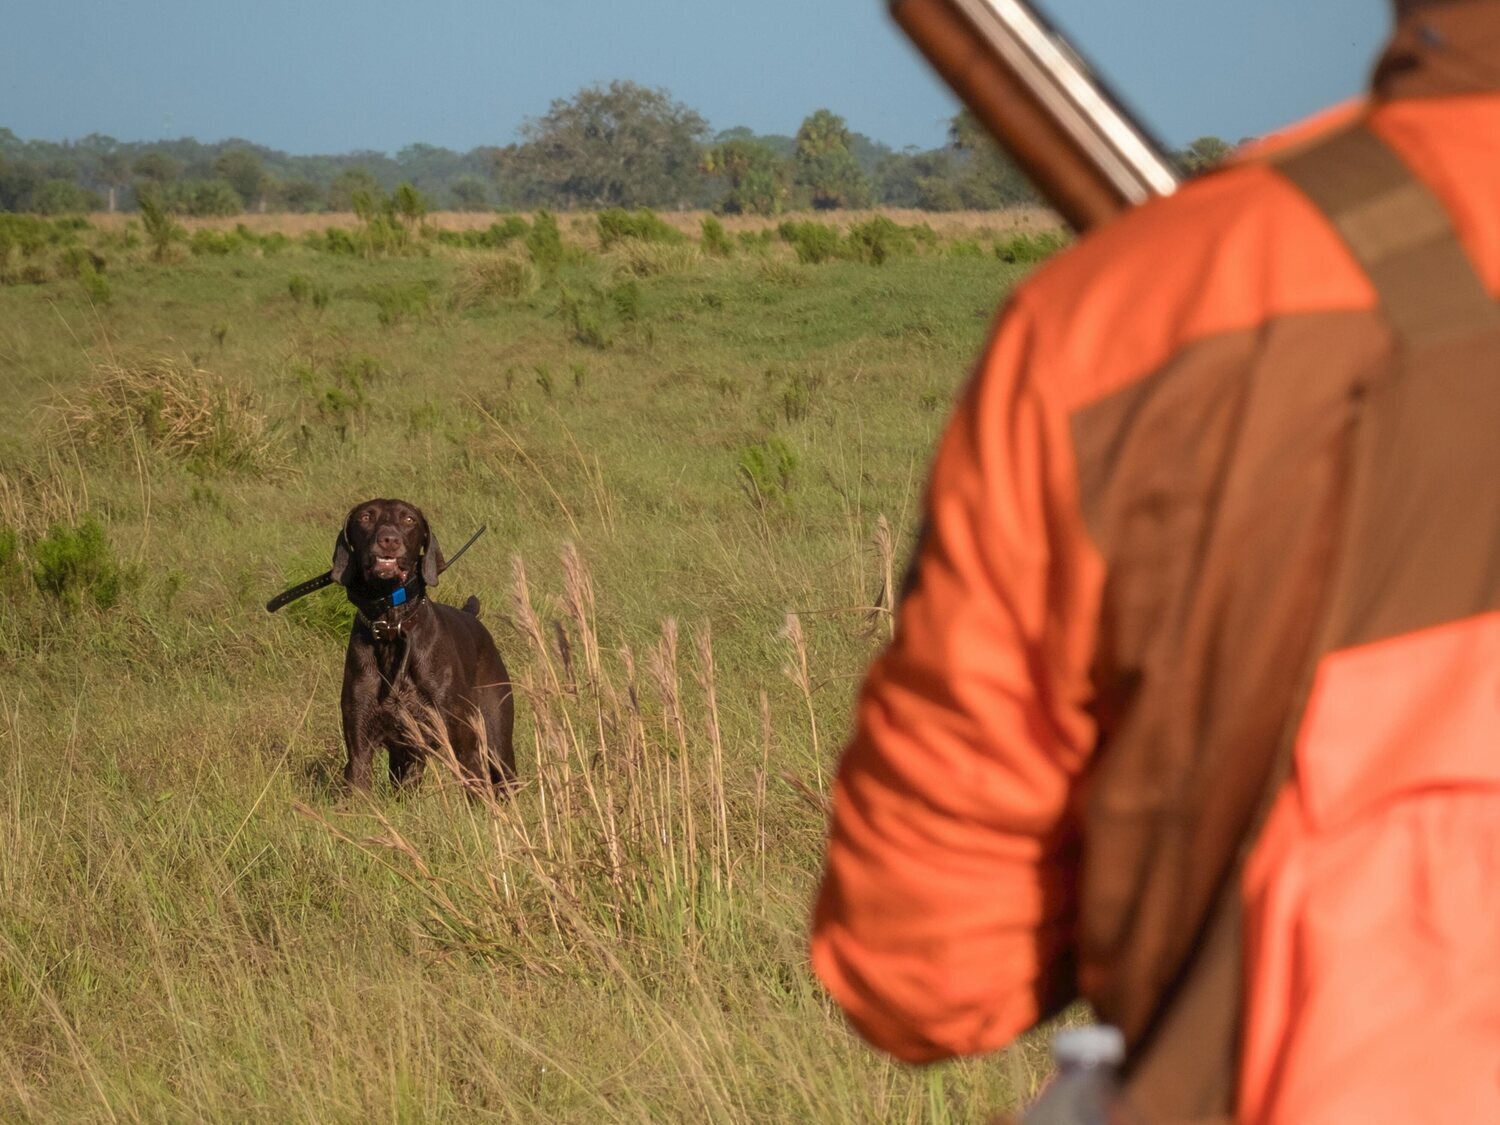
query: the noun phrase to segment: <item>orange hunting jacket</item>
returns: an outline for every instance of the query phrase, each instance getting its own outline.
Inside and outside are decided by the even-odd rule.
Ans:
[[[1452,581],[1445,558],[1487,576],[1490,604],[1454,620],[1407,605],[1391,619],[1407,623],[1308,663],[1331,562],[1351,385],[1397,347],[1372,282],[1325,216],[1264,157],[1257,152],[1089,235],[1015,291],[935,456],[922,535],[893,642],[870,669],[839,775],[812,941],[813,967],[864,1037],[914,1063],[996,1050],[1077,994],[1125,1031],[1135,1059],[1176,1034],[1168,1082],[1189,1087],[1224,1065],[1237,1121],[1264,1123],[1500,1121],[1500,495],[1488,472],[1471,481],[1410,479],[1429,507],[1466,506],[1453,543],[1414,520],[1389,528],[1389,550],[1423,547],[1434,591]],[[1500,297],[1500,3],[1458,0],[1403,22],[1377,70],[1371,101],[1312,122],[1286,143],[1300,144],[1359,114],[1441,202],[1485,291]],[[1194,1004],[1186,981],[1221,937],[1237,950],[1232,1004]],[[1228,1063],[1192,1050],[1194,1028],[1223,1008],[1233,1022]],[[1491,393],[1471,408],[1500,444],[1500,354]],[[1292,746],[1288,778],[1255,836],[1282,743]],[[1236,908],[1226,932],[1212,926],[1226,898]],[[1422,434],[1429,442],[1478,441],[1467,434]]]

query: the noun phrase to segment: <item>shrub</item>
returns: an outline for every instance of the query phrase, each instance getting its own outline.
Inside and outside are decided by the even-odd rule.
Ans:
[[[184,230],[174,223],[167,211],[165,202],[157,190],[141,191],[138,197],[138,204],[142,224],[148,241],[152,248],[152,257],[159,262],[165,262],[170,255],[172,244],[186,236]]]
[[[532,262],[546,278],[555,276],[563,261],[564,251],[561,234],[555,217],[549,211],[543,210],[537,213],[530,229],[526,235],[526,246]]]
[[[222,232],[204,228],[194,231],[188,242],[189,251],[196,256],[210,255],[223,257],[242,250],[245,242],[234,232]]]
[[[47,535],[31,547],[32,578],[38,589],[72,611],[80,608],[85,595],[100,609],[109,609],[116,605],[125,591],[138,581],[139,575],[131,569],[121,567],[113,557],[100,524],[90,516],[74,527],[54,526]]]
[[[1057,231],[1019,232],[996,243],[995,250],[996,257],[1003,262],[1014,264],[1031,264],[1044,260],[1065,247],[1068,243],[1067,235]]]
[[[530,229],[525,220],[518,215],[508,215],[502,220],[493,222],[485,233],[488,239],[488,245],[499,247],[526,236]]]
[[[911,232],[884,216],[876,216],[865,222],[851,225],[848,232],[848,244],[850,252],[858,260],[877,265],[883,264],[889,257],[910,255],[916,252],[916,241]]]
[[[956,239],[944,245],[943,252],[945,257],[956,259],[969,259],[980,258],[984,256],[984,252],[979,243],[971,239]]]
[[[730,240],[721,222],[715,216],[704,216],[701,226],[701,246],[704,253],[714,257],[725,258],[733,256],[735,248],[734,242]]]
[[[619,242],[628,239],[659,243],[677,243],[683,241],[684,236],[665,222],[654,212],[647,208],[642,208],[632,213],[621,209],[611,209],[600,212],[596,219],[601,248],[607,249]]]
[[[304,303],[310,299],[313,287],[311,280],[305,274],[297,273],[290,276],[288,280],[288,294],[295,303]]]
[[[792,246],[799,261],[805,264],[819,264],[841,256],[843,249],[838,231],[832,226],[814,222],[784,221],[778,229],[780,237]]]

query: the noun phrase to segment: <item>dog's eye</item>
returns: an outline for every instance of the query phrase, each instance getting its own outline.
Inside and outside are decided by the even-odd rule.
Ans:
[[[410,514],[403,515],[403,521],[408,524],[412,524],[415,523],[415,517]]]
[[[359,519],[360,523],[365,524],[369,523],[373,517],[371,512],[366,511],[366,512],[361,513]]]

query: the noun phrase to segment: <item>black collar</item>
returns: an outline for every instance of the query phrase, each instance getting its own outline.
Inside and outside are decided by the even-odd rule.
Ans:
[[[348,599],[355,607],[358,620],[365,626],[377,643],[388,643],[401,637],[406,621],[426,599],[425,583],[419,569],[408,582],[383,596],[372,598],[357,592],[352,588],[346,590]]]

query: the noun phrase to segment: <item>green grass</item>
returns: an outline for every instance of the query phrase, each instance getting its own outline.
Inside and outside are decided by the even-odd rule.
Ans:
[[[628,237],[608,249],[474,249],[417,236],[395,257],[230,239],[160,264],[139,244],[30,230],[0,289],[0,358],[10,395],[0,430],[0,1083],[0,1121],[980,1121],[1037,1081],[1036,1048],[924,1072],[888,1064],[850,1037],[806,970],[804,929],[824,830],[820,804],[862,666],[887,632],[881,591],[908,548],[932,442],[997,304],[1024,267],[919,241],[899,253],[802,265],[789,245],[731,257]],[[526,788],[510,806],[469,805],[435,764],[417,797],[361,804],[339,794],[338,688],[348,607],[326,591],[271,618],[260,606],[283,586],[324,569],[346,508],[376,494],[419,503],[450,551],[482,522],[492,529],[444,580],[437,595],[454,603],[475,592],[521,687],[517,745]],[[98,245],[108,302],[48,258],[54,244]],[[251,436],[256,455],[221,455],[225,434]]]

